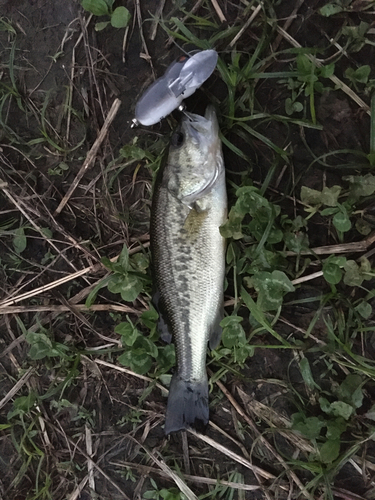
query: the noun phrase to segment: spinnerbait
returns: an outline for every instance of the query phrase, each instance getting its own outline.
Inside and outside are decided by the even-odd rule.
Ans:
[[[135,109],[135,117],[133,121],[133,125],[143,124],[141,125],[149,126],[157,123],[181,105],[182,101],[193,94],[209,77],[213,72],[216,66],[218,55],[215,50],[205,50],[196,53],[190,57],[188,56],[181,56],[169,66],[165,74],[151,85],[140,98]]]

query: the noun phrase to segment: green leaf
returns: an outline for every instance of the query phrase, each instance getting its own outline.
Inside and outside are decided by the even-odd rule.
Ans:
[[[252,298],[249,294],[244,287],[241,287],[241,296],[245,304],[249,310],[252,316],[256,322],[263,326],[263,328],[280,341],[285,347],[290,347],[290,344],[280,335],[273,329],[267,320],[263,312],[258,305]]]
[[[309,248],[309,243],[308,236],[303,232],[300,231],[296,233],[285,233],[284,236],[284,240],[286,245],[288,249],[297,253],[301,253],[300,252]]]
[[[241,239],[243,237],[242,228],[242,221],[245,216],[237,212],[235,207],[232,207],[230,211],[228,216],[228,220],[220,227],[220,234],[225,238],[232,238],[235,240]]]
[[[127,271],[129,267],[129,256],[128,249],[126,245],[124,245],[118,258],[117,263],[121,265],[122,269],[125,271]]]
[[[36,400],[36,398],[35,393],[31,392],[26,396],[21,396],[15,399],[13,403],[13,410],[9,411],[7,415],[7,420],[9,420],[13,417],[18,415],[22,415],[29,412],[32,407],[33,407]]]
[[[329,17],[335,14],[342,12],[343,8],[339,5],[335,3],[328,3],[319,9],[320,14],[325,17]]]
[[[51,355],[53,345],[50,339],[44,333],[40,333],[28,332],[25,337],[26,341],[31,345],[28,355],[31,359],[38,360],[43,359]]]
[[[370,224],[366,221],[361,218],[356,220],[355,225],[356,230],[362,235],[367,236],[370,234],[372,229]]]
[[[330,188],[326,187],[325,186],[321,192],[304,186],[301,187],[301,201],[307,205],[314,206],[322,204],[327,206],[334,207],[337,205],[339,196],[341,191],[341,187],[336,185],[335,185]]]
[[[351,223],[350,219],[348,215],[345,210],[345,212],[340,212],[333,216],[333,224],[339,232],[346,232],[350,230],[351,228]]]
[[[122,6],[116,8],[113,12],[111,16],[111,25],[116,28],[125,28],[129,23],[131,16],[129,11],[126,7]]]
[[[291,98],[287,98],[285,101],[285,110],[287,114],[289,116],[296,112],[300,112],[303,111],[303,104],[297,101],[293,101]]]
[[[157,359],[158,355],[158,350],[154,342],[153,343],[150,339],[143,336],[139,336],[133,346],[133,353],[136,349],[140,352],[142,351],[146,353],[156,359]]]
[[[110,23],[110,21],[105,21],[101,22],[97,22],[95,25],[95,31],[99,32],[106,28]]]
[[[297,413],[292,415],[292,429],[301,433],[302,435],[311,440],[316,439],[320,436],[321,430],[325,425],[325,421],[317,417],[307,417],[302,413]]]
[[[362,83],[367,83],[369,75],[370,75],[371,69],[369,65],[363,65],[355,70],[354,74],[354,78],[355,78],[357,82]]]
[[[353,260],[349,260],[345,263],[344,268],[345,270],[344,283],[349,286],[360,286],[362,283],[364,278],[361,274],[360,268],[357,263]]]
[[[120,150],[120,153],[124,158],[128,159],[137,160],[135,161],[143,160],[146,156],[146,151],[139,147],[133,144],[123,146]]]
[[[299,363],[301,372],[303,379],[307,386],[311,389],[318,387],[314,380],[308,359],[305,357],[301,359]]]
[[[323,78],[330,78],[334,73],[335,67],[335,63],[331,63],[320,68],[320,73]]]
[[[360,197],[368,196],[372,195],[375,191],[375,176],[371,174],[367,174],[364,176],[344,176],[342,180],[349,182],[349,198],[354,202],[360,199]]]
[[[368,319],[371,315],[372,313],[372,305],[365,301],[363,301],[355,307],[355,309],[364,319]]]
[[[112,277],[113,276],[108,276],[103,279],[104,280],[99,281],[92,291],[89,294],[86,300],[85,305],[87,308],[90,308],[92,304],[93,304],[100,289],[107,287],[107,286],[110,281]]]
[[[128,322],[122,322],[115,327],[114,331],[120,335],[121,335],[123,343],[128,346],[133,346],[133,345],[136,340],[141,334],[139,331],[132,323]]]
[[[18,227],[20,228],[15,229],[15,235],[13,239],[13,246],[16,253],[19,254],[23,252],[26,248],[27,244],[27,239],[24,232],[24,228],[22,227]]]
[[[343,432],[345,431],[347,427],[347,422],[341,417],[339,417],[333,420],[329,420],[327,423],[327,430],[326,435],[327,439],[332,440],[338,440]]]
[[[321,446],[320,451],[320,458],[322,462],[327,464],[331,463],[339,456],[340,448],[340,440],[338,439],[336,440],[328,440]]]
[[[349,374],[346,378],[342,383],[337,391],[338,397],[349,404],[351,404],[354,408],[358,408],[362,406],[363,398],[363,391],[362,387],[363,383],[361,376],[357,374]]]
[[[371,420],[375,421],[375,404],[373,404],[369,410],[369,411],[364,414],[365,417]]]
[[[223,319],[220,324],[223,328],[222,339],[223,346],[227,348],[231,348],[235,346],[242,345],[246,344],[246,336],[241,323],[244,318],[237,316],[229,316]]]
[[[149,260],[148,256],[143,253],[137,253],[130,258],[133,269],[142,273],[146,273],[145,272],[149,265]]]
[[[120,357],[119,355],[118,361],[122,364],[131,368],[135,372],[139,374],[143,374],[147,373],[150,369],[153,363],[151,357],[143,352],[138,353],[131,350],[124,352]]]
[[[330,408],[329,413],[335,416],[341,417],[346,420],[348,420],[354,411],[353,407],[350,405],[342,401],[335,401],[330,404]]]
[[[263,271],[256,274],[250,279],[255,289],[258,293],[258,298],[257,303],[262,310],[267,311],[277,310],[282,304],[283,298],[286,293],[296,290],[284,272],[276,270],[271,273]]]
[[[152,331],[155,327],[157,323],[159,317],[158,313],[151,303],[149,306],[149,310],[145,311],[141,314],[140,318],[144,325]]]
[[[130,366],[132,370],[139,374],[144,374],[148,372],[151,368],[153,363],[153,361],[149,355],[139,354],[133,354],[131,360]]]
[[[323,265],[322,272],[323,270],[323,275],[326,281],[331,284],[335,285],[339,283],[341,280],[343,272],[342,271],[338,265],[331,261],[326,260]]]
[[[109,13],[109,9],[107,3],[103,0],[82,0],[81,4],[84,9],[93,14],[97,16],[108,15]]]
[[[123,300],[127,302],[133,302],[137,297],[143,288],[143,283],[137,276],[130,273],[123,275],[117,273],[113,275],[108,283],[108,290],[113,293],[120,293]]]
[[[158,356],[157,361],[158,359],[158,365],[165,371],[169,370],[171,367],[175,365],[176,361],[175,347],[174,344],[168,344],[159,349]]]

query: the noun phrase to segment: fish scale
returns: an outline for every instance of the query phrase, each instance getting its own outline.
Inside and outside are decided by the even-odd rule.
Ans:
[[[225,261],[225,242],[218,229],[226,220],[226,203],[225,174],[215,112],[210,106],[205,117],[188,113],[175,133],[184,135],[184,144],[176,146],[171,145],[167,161],[160,171],[156,180],[152,205],[151,231],[151,246],[155,279],[160,299],[156,305],[174,340],[176,348],[177,370],[172,379],[167,409],[165,430],[166,434],[188,427],[195,427],[201,431],[208,422],[208,386],[206,370],[206,355],[208,341],[214,348],[221,333],[219,325],[222,316]]]

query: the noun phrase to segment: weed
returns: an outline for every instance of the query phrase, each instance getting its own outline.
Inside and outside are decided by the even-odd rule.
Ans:
[[[38,58],[52,66],[45,67],[35,60],[25,15],[0,19],[2,62],[0,69],[0,197],[1,345],[7,355],[1,355],[0,442],[4,470],[0,490],[8,499],[73,498],[87,494],[114,498],[120,490],[111,473],[120,473],[127,496],[175,500],[185,498],[183,482],[192,479],[198,498],[245,498],[246,489],[257,488],[276,498],[299,497],[333,499],[337,488],[340,496],[372,496],[374,397],[374,277],[373,249],[375,178],[375,110],[373,59],[372,2],[330,1],[314,10],[301,3],[293,16],[285,2],[220,3],[222,14],[214,2],[198,3],[194,13],[190,2],[175,2],[171,11],[166,3],[156,32],[157,13],[151,6],[152,23],[142,18],[144,6],[136,2],[134,32],[130,30],[131,12],[109,0],[83,0],[80,5],[95,18],[96,32],[113,25],[112,37],[93,36],[80,25],[50,22],[55,31],[64,26],[61,44],[51,43],[51,50]],[[167,35],[186,50],[215,48],[219,54],[217,70],[187,107],[196,112],[209,100],[217,106],[226,161],[230,210],[221,232],[227,238],[226,307],[221,345],[209,354],[211,415],[216,427],[210,428],[204,447],[196,435],[183,436],[184,458],[178,435],[164,441],[160,424],[166,398],[155,388],[170,382],[176,350],[159,339],[157,313],[151,304],[152,281],[147,232],[152,179],[161,164],[174,116],[151,129],[130,131],[129,124],[140,87],[149,80],[149,65],[133,56],[166,66],[180,51],[171,54],[163,48]],[[121,116],[117,116],[75,192],[61,213],[54,214],[56,201],[64,197],[99,133],[114,94],[124,98]],[[160,486],[148,461],[163,455],[159,472],[165,475]],[[137,23],[146,32],[151,25],[157,40],[137,34]],[[37,27],[32,17],[33,34],[50,34],[49,26]],[[242,451],[240,473],[232,448],[238,445]],[[129,462],[120,465],[114,458],[125,451]],[[125,64],[121,65],[120,47],[129,48]],[[257,469],[257,477],[247,474],[255,462],[261,465]],[[228,487],[216,480],[228,476]],[[190,476],[189,463],[200,476]],[[154,452],[141,451],[147,444]],[[179,486],[165,484],[168,478]]]
[[[105,16],[111,18],[107,21],[97,22],[95,26],[96,31],[100,31],[107,27],[110,23],[113,28],[126,28],[130,22],[131,16],[129,11],[126,7],[122,6],[116,7],[113,11],[114,0],[82,0],[81,4],[84,9],[92,14],[96,16]]]

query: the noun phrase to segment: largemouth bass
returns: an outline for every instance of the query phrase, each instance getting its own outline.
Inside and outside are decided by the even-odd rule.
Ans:
[[[167,161],[157,175],[152,203],[151,228],[151,247],[155,279],[157,288],[157,307],[160,316],[159,329],[165,334],[167,329],[172,336],[176,347],[177,369],[171,380],[166,416],[165,434],[191,427],[203,432],[209,420],[208,397],[208,383],[206,369],[206,356],[208,342],[212,350],[219,344],[221,333],[220,321],[223,315],[223,288],[225,268],[225,241],[218,228],[225,222],[227,213],[227,202],[224,165],[217,118],[213,106],[208,106],[204,117],[187,112],[172,137]]]

